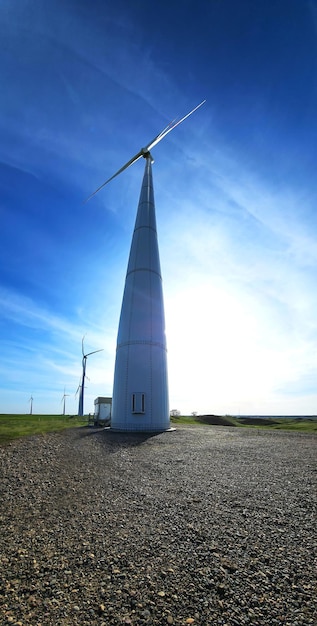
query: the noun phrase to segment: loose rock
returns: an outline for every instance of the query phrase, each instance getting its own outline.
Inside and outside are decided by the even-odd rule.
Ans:
[[[68,626],[118,626],[122,624],[159,626],[163,624],[205,626],[241,626],[258,625],[312,626],[317,623],[317,600],[314,592],[316,574],[313,561],[316,548],[315,530],[317,492],[316,435],[262,430],[260,438],[256,430],[214,426],[178,428],[175,432],[148,436],[142,433],[131,435],[85,428],[23,439],[0,449],[0,555],[0,623],[27,626]]]

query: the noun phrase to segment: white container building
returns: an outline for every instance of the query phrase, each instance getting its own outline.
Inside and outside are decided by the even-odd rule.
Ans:
[[[109,425],[111,421],[111,417],[112,397],[97,397],[94,401],[94,424],[98,424]]]

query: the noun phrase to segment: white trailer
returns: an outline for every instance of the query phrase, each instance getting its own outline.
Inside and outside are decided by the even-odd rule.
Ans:
[[[111,416],[112,398],[110,397],[97,397],[94,401],[94,425],[99,425],[106,426],[110,425],[111,420]]]

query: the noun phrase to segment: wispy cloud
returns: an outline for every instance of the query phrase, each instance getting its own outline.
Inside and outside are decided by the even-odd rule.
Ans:
[[[73,397],[81,375],[81,343],[84,332],[88,334],[85,338],[85,349],[101,349],[105,350],[89,361],[87,372],[90,380],[87,384],[86,402],[92,411],[93,398],[100,394],[100,389],[106,387],[109,394],[113,376],[113,361],[114,339],[101,328],[91,327],[74,318],[72,322],[41,307],[31,299],[1,288],[0,295],[0,304],[1,310],[0,321],[2,325],[10,321],[9,332],[2,344],[2,360],[0,366],[2,386],[0,411],[5,412],[5,397],[12,407],[19,406],[18,398],[24,389],[24,396],[32,392],[37,399],[37,410],[47,412],[47,406],[53,405],[65,385],[71,394],[69,404],[76,410],[76,401]],[[12,394],[3,393],[10,388]],[[29,332],[19,331],[25,327]]]
[[[0,292],[0,323],[4,339],[1,365],[2,395],[9,402],[5,386],[14,392],[17,407],[22,393],[41,396],[41,407],[60,403],[61,389],[78,387],[81,364],[81,337],[86,333],[87,347],[106,349],[89,362],[90,381],[86,393],[111,394],[116,336],[127,259],[144,163],[139,162],[85,206],[82,200],[176,116],[184,114],[206,96],[208,102],[153,150],[155,191],[167,320],[171,402],[183,410],[238,412],[242,405],[250,409],[274,412],[281,406],[313,406],[311,390],[316,367],[317,341],[316,312],[316,180],[305,171],[310,158],[313,164],[312,120],[301,120],[302,136],[292,121],[300,108],[300,98],[295,103],[295,83],[289,82],[297,68],[288,65],[277,34],[270,60],[262,58],[262,49],[269,51],[276,24],[261,48],[241,41],[240,22],[248,19],[243,12],[217,44],[218,9],[208,7],[212,36],[205,31],[205,15],[195,12],[200,37],[188,48],[185,24],[174,30],[173,46],[178,52],[170,60],[167,51],[169,24],[160,10],[149,40],[148,11],[143,14],[132,6],[123,12],[97,1],[94,12],[82,2],[78,11],[75,3],[42,3],[8,3],[0,27],[3,42],[6,89],[0,93],[2,143],[0,152],[3,193],[1,204],[4,238],[2,252],[3,280]],[[289,74],[274,67],[274,84],[268,83],[272,74],[270,63],[279,51]],[[297,84],[302,85],[302,68],[310,57],[301,48]],[[307,97],[313,110],[315,96],[307,80]],[[315,4],[306,2],[307,15],[315,17]],[[259,53],[255,65],[249,52]],[[241,68],[233,77],[233,67]]]
[[[191,188],[192,199],[175,200],[175,209],[163,226],[162,256],[167,275],[166,298],[168,341],[170,347],[171,375],[172,382],[185,403],[185,410],[207,410],[211,403],[222,411],[226,410],[226,396],[230,397],[231,410],[238,413],[239,405],[248,401],[256,406],[256,397],[271,413],[279,407],[283,394],[300,395],[300,389],[305,389],[307,380],[311,381],[316,368],[317,326],[315,313],[317,304],[315,264],[317,251],[316,238],[308,223],[304,225],[301,219],[301,213],[310,209],[309,203],[303,206],[302,193],[280,188],[277,192],[236,165],[235,171],[231,162],[231,176],[222,173],[216,186],[209,183]],[[199,390],[196,409],[185,402],[184,390],[192,386]],[[303,400],[302,411],[312,401],[310,397]]]
[[[46,310],[41,308],[29,298],[4,289],[0,289],[0,297],[1,315],[15,321],[16,323],[33,328],[41,328],[47,330],[58,331],[66,334],[74,339],[79,340],[78,330],[74,328],[72,324]]]

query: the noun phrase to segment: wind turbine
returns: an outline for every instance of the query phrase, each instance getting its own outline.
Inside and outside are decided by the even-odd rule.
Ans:
[[[179,120],[174,120],[155,137],[147,146],[143,148],[113,175],[108,179],[94,191],[91,195],[86,198],[84,202],[86,202],[92,198],[96,194],[107,184],[126,169],[142,157],[146,159],[150,158],[153,164],[154,161],[150,154],[150,150],[155,146],[169,133],[186,119],[206,102],[206,100],[204,100],[187,114]]]
[[[150,152],[163,138],[205,103],[205,99],[181,119],[173,121],[114,174],[95,190],[86,200],[91,198],[113,179],[142,157],[146,160],[144,173],[134,231],[132,239],[122,303],[118,332],[113,390],[111,427],[115,430],[132,431],[164,431],[170,427],[170,418],[168,392],[167,357],[164,308],[162,282],[156,226],[154,195],[151,166],[154,161]]]
[[[77,394],[81,392],[82,384],[82,376],[80,376],[80,378],[78,386],[76,391],[74,395],[75,395],[75,399],[77,395]],[[86,378],[88,378],[87,375]],[[85,387],[86,389],[86,386]]]
[[[32,394],[29,400],[30,404],[30,415],[32,415],[33,411],[33,399]]]
[[[61,402],[63,403],[63,415],[65,415],[66,398],[67,396],[68,398],[69,394],[66,394],[65,391],[65,386],[64,389],[64,396],[63,394]]]
[[[82,376],[81,383],[79,386],[79,402],[78,415],[80,416],[84,415],[84,389],[86,373],[87,357],[98,352],[103,351],[103,349],[96,350],[89,353],[84,354],[84,341],[85,335],[82,339]]]

